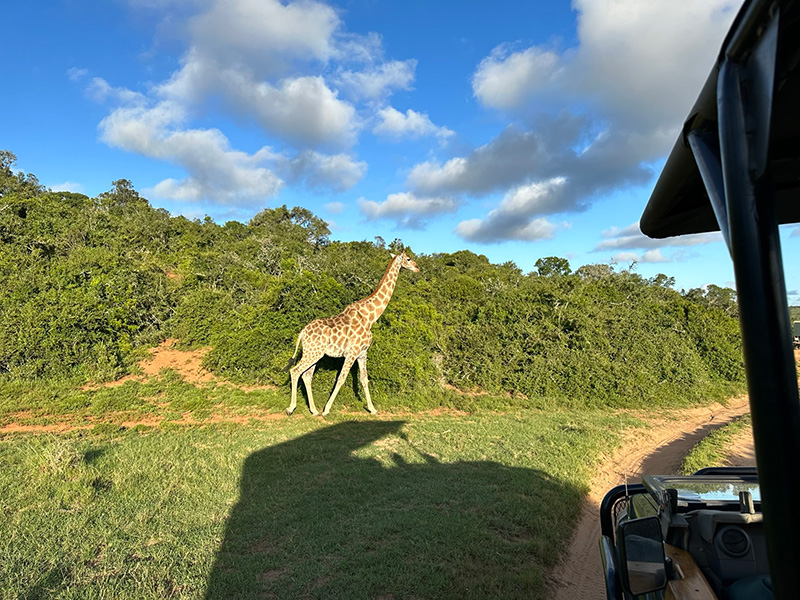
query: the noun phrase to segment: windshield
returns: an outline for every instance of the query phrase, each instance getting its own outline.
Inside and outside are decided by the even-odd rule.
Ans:
[[[646,476],[643,480],[644,485],[656,497],[661,497],[664,491],[671,488],[677,490],[678,502],[695,503],[739,503],[739,492],[749,491],[754,502],[761,502],[759,485],[756,479],[752,477],[730,477]]]

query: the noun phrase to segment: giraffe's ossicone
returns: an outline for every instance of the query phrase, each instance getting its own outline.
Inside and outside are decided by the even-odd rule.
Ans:
[[[302,377],[307,391],[309,410],[314,415],[318,414],[313,398],[312,381],[316,363],[325,355],[345,358],[343,366],[337,378],[334,389],[321,414],[327,415],[354,362],[358,361],[360,379],[366,398],[368,411],[373,414],[377,412],[372,402],[369,390],[366,363],[367,351],[372,341],[371,328],[384,311],[392,295],[400,269],[405,268],[417,273],[419,269],[412,259],[403,252],[393,257],[375,291],[368,296],[349,305],[338,316],[314,320],[304,327],[298,336],[294,353],[285,370],[290,370],[292,387],[290,404],[286,411],[290,416],[296,408],[298,381]],[[295,365],[295,357],[302,343],[302,355]]]

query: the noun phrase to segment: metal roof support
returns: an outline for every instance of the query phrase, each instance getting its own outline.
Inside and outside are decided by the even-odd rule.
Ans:
[[[759,477],[762,487],[762,505],[770,565],[800,565],[800,439],[796,434],[800,427],[797,375],[793,358],[786,293],[772,185],[766,167],[770,127],[779,13],[776,9],[765,30],[737,32],[721,61],[717,92],[718,123],[724,194],[739,305]],[[775,598],[800,599],[800,569],[772,569]],[[743,53],[743,37],[759,36],[752,52]],[[770,3],[755,3],[760,8]],[[783,494],[771,493],[782,488]]]
[[[687,134],[686,138],[691,149],[700,173],[723,238],[729,250],[731,249],[727,210],[726,206],[717,132],[709,129],[693,129]]]

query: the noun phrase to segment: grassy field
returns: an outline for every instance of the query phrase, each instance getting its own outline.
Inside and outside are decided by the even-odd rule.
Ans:
[[[52,434],[1,434],[0,444],[0,598],[493,598],[543,598],[546,573],[565,547],[600,448],[616,443],[621,418],[598,411],[559,412],[525,411],[458,413],[451,411],[370,416],[334,410],[327,420],[298,414],[291,418],[262,418],[281,410],[286,399],[264,400],[276,394],[209,388],[203,393],[192,392],[175,380],[88,392],[67,393],[56,387],[47,402],[22,392],[0,406],[2,423],[20,419],[41,425],[95,422],[95,427]],[[124,428],[103,421],[102,414],[126,415],[159,425]],[[187,425],[187,413],[196,424],[221,412],[239,415],[241,421]]]
[[[681,468],[681,474],[691,474],[702,468],[717,465],[721,465],[726,456],[732,439],[740,432],[751,425],[751,418],[749,414],[733,421],[727,425],[714,431],[697,443],[691,451],[684,459]]]

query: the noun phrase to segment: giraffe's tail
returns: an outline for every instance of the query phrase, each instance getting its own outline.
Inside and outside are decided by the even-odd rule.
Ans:
[[[282,370],[282,372],[288,372],[292,366],[299,360],[295,358],[297,354],[300,344],[304,336],[304,332],[301,331],[297,338],[296,344],[295,351],[291,358],[289,360],[288,364]]]

